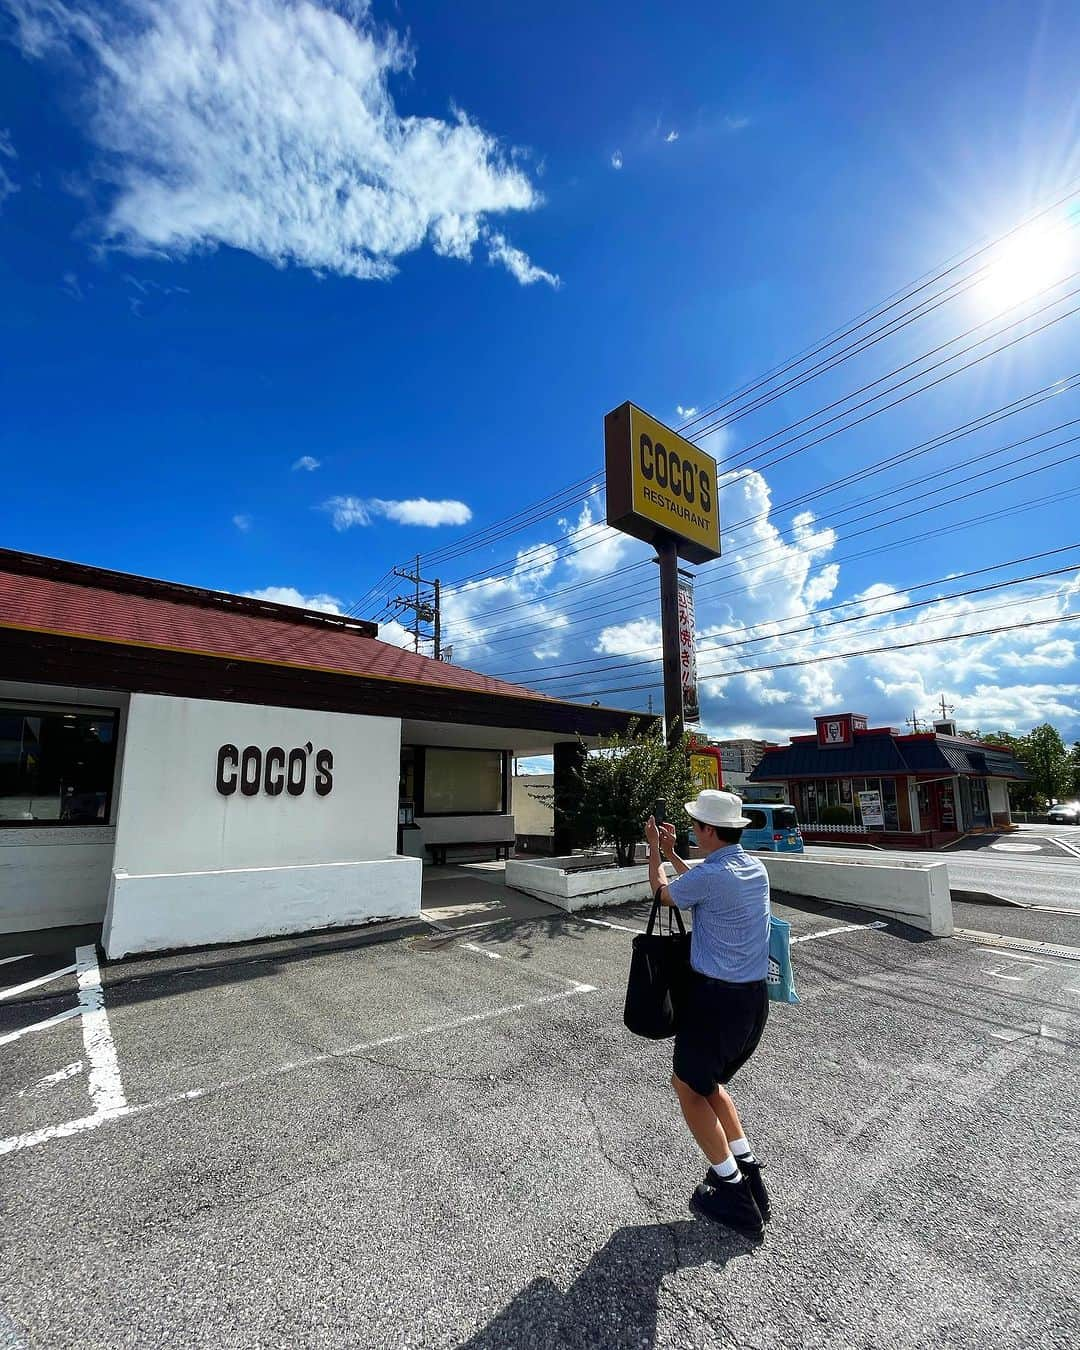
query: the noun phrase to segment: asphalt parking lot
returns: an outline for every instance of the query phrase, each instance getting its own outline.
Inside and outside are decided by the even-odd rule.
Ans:
[[[861,913],[779,900],[775,909],[793,923],[799,1008],[775,1007],[760,1051],[735,1084],[753,1144],[768,1164],[776,1217],[758,1249],[688,1215],[686,1201],[703,1167],[669,1090],[670,1046],[636,1040],[620,1025],[629,943],[642,907],[504,922],[453,933],[401,928],[381,942],[350,933],[97,967],[92,947],[0,967],[0,1347],[198,1345],[225,1346],[484,1347],[1074,1346],[1080,1333],[1076,1231],[1080,1168],[1075,1098],[1080,1022],[1080,965],[1068,948],[971,937],[937,942]]]

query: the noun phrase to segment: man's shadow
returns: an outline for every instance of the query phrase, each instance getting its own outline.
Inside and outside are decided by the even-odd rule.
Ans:
[[[548,1277],[536,1278],[482,1330],[461,1345],[458,1350],[505,1350],[509,1347],[536,1347],[545,1350],[579,1350],[583,1347],[601,1347],[605,1350],[641,1350],[655,1342],[659,1290],[663,1278],[679,1269],[711,1263],[718,1266],[752,1249],[751,1243],[707,1221],[685,1220],[671,1223],[624,1227],[613,1235],[564,1295]]]

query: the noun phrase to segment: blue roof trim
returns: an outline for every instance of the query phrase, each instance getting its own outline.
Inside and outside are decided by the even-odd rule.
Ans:
[[[1026,782],[1029,776],[1024,766],[1004,750],[941,735],[932,740],[924,739],[899,741],[886,731],[880,734],[859,735],[851,747],[822,747],[816,742],[807,741],[765,751],[761,761],[748,776],[748,782],[763,782],[779,778],[922,774],[930,773],[1001,777]]]

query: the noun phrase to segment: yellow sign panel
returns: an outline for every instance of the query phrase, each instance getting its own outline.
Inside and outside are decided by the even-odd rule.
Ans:
[[[689,757],[690,769],[690,776],[694,787],[699,791],[719,788],[718,762],[715,756],[691,753]]]
[[[605,421],[607,472],[608,523],[650,543],[665,535],[679,540],[679,555],[692,562],[705,562],[720,555],[720,534],[716,463],[707,453],[629,402],[609,414]]]

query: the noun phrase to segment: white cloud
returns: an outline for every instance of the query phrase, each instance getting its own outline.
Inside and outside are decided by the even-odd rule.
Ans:
[[[463,525],[473,518],[471,510],[464,502],[453,500],[431,500],[420,498],[400,501],[385,501],[374,498],[371,504],[373,508],[400,524],[433,527],[445,525]]]
[[[813,608],[834,595],[839,579],[840,571],[838,563],[831,563],[822,568],[805,586],[803,595],[808,608]]]
[[[615,150],[611,156],[611,166],[616,170],[622,170],[624,161],[621,150]]]
[[[679,139],[679,131],[672,129],[665,138],[665,143],[673,143]]]
[[[1064,668],[1070,666],[1076,661],[1076,650],[1075,643],[1063,638],[1040,644],[1032,648],[1024,664]]]
[[[63,274],[61,285],[61,289],[71,298],[80,301],[86,298],[78,277],[73,271],[68,271]]]
[[[244,533],[250,532],[253,525],[253,521],[251,515],[240,513],[232,516],[232,522],[237,529]]]
[[[392,619],[378,623],[378,639],[404,649],[413,649],[414,640],[412,632],[406,628],[396,620]]]
[[[0,163],[0,206],[8,196],[9,197],[20,190],[19,186]],[[0,156],[9,159],[18,158],[12,142],[9,133],[6,129],[0,128]]]
[[[294,461],[291,467],[294,471],[297,470],[314,471],[321,467],[321,461],[310,455],[304,455]]]
[[[678,417],[684,421],[692,418],[696,415],[698,411],[697,407],[684,407],[681,405],[677,405],[676,410]]]
[[[411,74],[416,57],[406,38],[374,20],[369,0],[342,0],[336,7],[302,0],[133,0],[120,7],[102,0],[6,0],[15,18],[15,40],[29,58],[75,53],[87,79],[88,131],[99,151],[98,171],[109,192],[100,227],[106,243],[130,252],[180,257],[225,246],[243,249],[278,266],[295,265],[355,278],[389,278],[401,256],[428,244],[441,255],[468,261],[477,242],[487,240],[489,256],[525,283],[552,279],[490,229],[488,218],[537,207],[542,199],[516,158],[458,108],[448,119],[400,114],[389,84]]]
[[[730,114],[725,116],[724,121],[726,128],[732,132],[738,132],[748,127],[751,123],[751,119],[743,115],[732,115]]]
[[[643,660],[662,651],[662,636],[659,622],[650,618],[639,618],[622,624],[605,627],[597,637],[594,650],[602,654],[619,655],[632,654],[641,656]]]
[[[531,285],[541,280],[557,290],[561,284],[559,277],[533,264],[524,252],[508,243],[504,236],[492,231],[488,237],[488,255],[490,262],[503,264],[522,285]]]
[[[282,586],[270,586],[261,589],[244,592],[249,597],[281,604],[321,611],[333,614],[342,614],[342,601],[337,597],[327,594],[318,594],[311,596],[305,596],[294,587]]]
[[[525,590],[539,590],[551,574],[558,562],[559,556],[558,550],[553,543],[545,543],[518,551],[512,579]]]
[[[465,524],[472,518],[471,510],[465,503],[455,500],[431,500],[424,498],[404,500],[362,499],[351,496],[339,496],[328,499],[322,507],[331,513],[334,529],[344,531],[355,525],[368,526],[373,517],[380,516],[404,525],[431,527]]]
[[[580,578],[591,577],[612,572],[622,560],[629,545],[629,537],[595,520],[591,501],[585,501],[575,526],[563,518],[559,522],[560,529],[569,533],[565,547],[564,560],[573,573]]]

